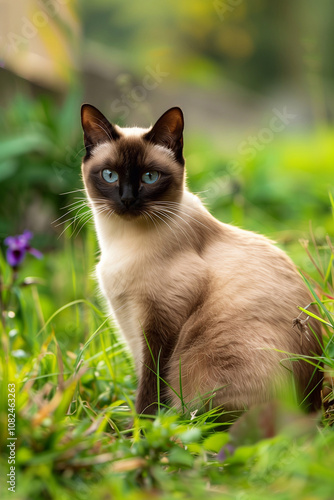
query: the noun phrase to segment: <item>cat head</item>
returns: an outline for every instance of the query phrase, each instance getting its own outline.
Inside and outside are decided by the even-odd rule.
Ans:
[[[81,110],[81,116],[86,152],[82,165],[82,170],[85,187],[92,204],[101,213],[113,213],[126,219],[132,219],[140,216],[145,217],[157,209],[158,203],[179,202],[182,196],[184,184],[183,132],[184,124],[183,115],[180,108],[174,107],[165,112],[150,129],[128,128],[122,128],[109,122],[105,116],[93,106],[84,103]]]

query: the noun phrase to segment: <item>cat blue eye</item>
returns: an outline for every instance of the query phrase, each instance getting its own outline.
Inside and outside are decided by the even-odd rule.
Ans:
[[[109,169],[104,169],[102,172],[102,176],[105,181],[109,183],[113,183],[117,181],[118,180],[118,176],[117,172],[113,171],[112,171]]]
[[[146,173],[142,175],[142,181],[147,184],[151,184],[155,183],[158,179],[159,177],[159,173],[156,171],[152,171],[150,172],[146,172]]]

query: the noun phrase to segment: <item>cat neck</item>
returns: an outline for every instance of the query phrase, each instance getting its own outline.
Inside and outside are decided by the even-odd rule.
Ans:
[[[119,245],[144,249],[149,248],[154,244],[154,248],[162,247],[171,246],[174,240],[175,245],[179,247],[185,248],[196,234],[196,231],[200,230],[209,223],[211,225],[214,219],[205,208],[198,197],[190,192],[186,189],[184,189],[180,202],[168,202],[161,204],[161,212],[157,212],[157,216],[132,219],[127,220],[115,214],[109,215],[93,209],[98,239],[102,253],[107,253],[112,246]]]

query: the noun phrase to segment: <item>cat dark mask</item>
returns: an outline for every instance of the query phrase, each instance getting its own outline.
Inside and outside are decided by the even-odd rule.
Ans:
[[[81,110],[81,116],[86,152],[82,167],[84,181],[90,198],[93,204],[100,207],[104,206],[117,215],[128,217],[151,214],[157,202],[178,202],[182,194],[184,179],[183,137],[184,120],[182,110],[176,107],[170,109],[162,115],[151,129],[128,128],[124,129],[110,123],[104,115],[92,105],[84,104]]]

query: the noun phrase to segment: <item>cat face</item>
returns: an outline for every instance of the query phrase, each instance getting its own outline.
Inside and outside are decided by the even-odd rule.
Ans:
[[[93,106],[84,104],[81,113],[86,151],[82,166],[82,172],[87,192],[92,203],[100,212],[113,213],[126,219],[150,215],[155,209],[158,203],[169,202],[179,202],[182,196],[184,180],[184,160],[182,155],[183,141],[182,137],[184,124],[182,111],[178,108],[172,108],[165,113],[161,117],[151,129],[124,129],[112,124]]]

